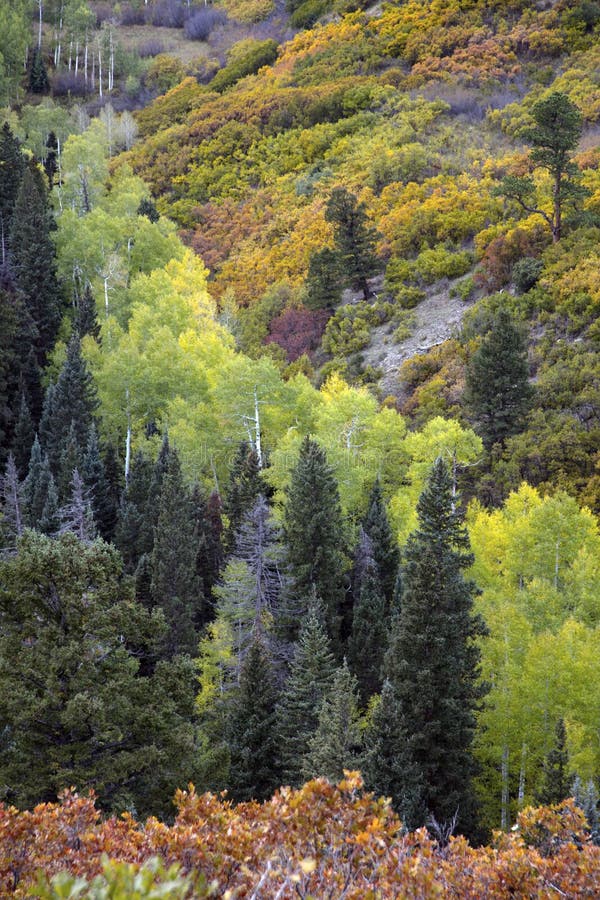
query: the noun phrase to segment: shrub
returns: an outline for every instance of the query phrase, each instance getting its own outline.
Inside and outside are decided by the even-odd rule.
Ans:
[[[239,22],[250,24],[264,20],[274,9],[274,0],[224,0],[224,4],[227,10],[229,16]]]
[[[182,81],[185,76],[185,71],[181,62],[177,59],[166,54],[161,54],[153,60],[148,69],[145,78],[146,86],[156,89],[162,94],[174,87]]]
[[[121,5],[120,21],[121,25],[127,26],[140,25],[144,25],[146,21],[146,11],[143,6],[137,7],[134,6],[130,3],[126,3]]]
[[[179,0],[158,0],[151,12],[151,21],[154,26],[173,28],[183,28],[185,19],[185,9]]]
[[[148,58],[155,57],[163,53],[165,48],[162,40],[155,38],[146,41],[138,46],[138,55],[142,58]]]
[[[524,257],[516,262],[512,270],[512,279],[519,293],[525,293],[535,286],[537,283],[544,265],[541,260],[530,257]]]
[[[73,72],[66,71],[55,74],[52,80],[52,91],[55,96],[63,96],[82,97],[87,95],[88,89],[86,86],[84,77],[79,74],[77,75]]]
[[[431,284],[443,278],[454,278],[465,274],[471,267],[473,263],[473,254],[469,251],[452,251],[441,245],[431,248],[427,248],[420,253],[414,264],[415,274],[426,284]]]
[[[223,10],[216,8],[207,6],[196,10],[185,23],[184,30],[185,35],[189,40],[206,41],[215,27],[222,25],[227,21],[227,15]]]
[[[328,0],[307,0],[303,3],[291,14],[290,22],[293,27],[300,29],[309,28],[328,10],[330,5]]]
[[[319,346],[330,314],[325,310],[315,310],[288,308],[270,323],[270,332],[265,341],[266,344],[275,343],[284,349],[290,363],[315,351]]]
[[[348,356],[359,351],[368,345],[370,338],[370,328],[380,324],[379,313],[369,303],[362,301],[355,304],[341,306],[328,322],[323,337],[322,345],[324,350],[333,356],[340,357]]]
[[[231,86],[247,75],[254,74],[262,67],[273,63],[277,57],[278,51],[278,45],[273,39],[262,41],[244,41],[244,51],[239,56],[235,54],[235,45],[232,49],[234,53],[230,61],[224,68],[219,71],[210,84],[211,89],[220,92]]]

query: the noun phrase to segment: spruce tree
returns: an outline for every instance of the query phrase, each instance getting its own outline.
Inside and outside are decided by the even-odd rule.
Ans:
[[[242,441],[239,446],[231,468],[229,479],[223,498],[223,510],[228,520],[228,526],[225,536],[225,550],[227,554],[233,551],[235,543],[235,537],[244,517],[255,504],[260,494],[264,493],[265,485],[260,476],[260,466],[257,453],[247,442]]]
[[[133,575],[143,554],[152,555],[153,533],[152,524],[148,529],[148,522],[153,520],[148,511],[148,500],[154,467],[152,462],[141,450],[134,455],[127,484],[122,494],[114,537],[114,543],[120,551],[123,559],[126,573]]]
[[[547,805],[559,803],[571,795],[571,779],[569,775],[569,759],[566,730],[564,720],[560,717],[555,726],[555,741],[554,745],[545,758],[543,767],[542,782],[536,798],[540,804]]]
[[[398,543],[390,524],[379,478],[376,478],[369,500],[367,512],[362,524],[364,530],[371,540],[373,549],[373,556],[377,566],[381,586],[385,597],[388,610],[391,608],[397,581],[399,562],[400,557]]]
[[[362,757],[362,743],[359,722],[358,699],[358,686],[344,659],[343,665],[335,671],[331,688],[320,706],[317,729],[309,742],[309,749],[302,762],[302,770],[305,778],[324,777],[336,783],[343,775],[345,769],[353,770],[361,767]]]
[[[474,421],[488,451],[495,443],[504,444],[507,438],[521,431],[524,427],[526,414],[530,406],[532,391],[528,381],[527,347],[524,337],[507,310],[502,307],[495,316],[490,330],[470,359],[466,374],[466,401]]]
[[[35,94],[42,94],[47,93],[50,89],[50,85],[48,75],[41,48],[36,47],[33,51],[29,69],[29,91]]]
[[[66,501],[72,491],[72,480],[74,469],[82,469],[83,453],[77,438],[76,426],[72,419],[69,430],[62,442],[58,464],[56,468],[56,480],[57,488],[61,502]]]
[[[370,297],[370,291],[367,279],[378,272],[381,266],[375,254],[376,231],[368,224],[365,204],[358,202],[356,196],[343,187],[333,189],[326,208],[325,219],[333,224],[336,249],[339,261],[339,271],[343,273],[344,278],[353,288],[362,290],[365,301]]]
[[[374,558],[374,546],[369,536],[361,528],[358,548],[353,589],[354,598],[352,624],[348,648],[348,657],[350,666],[358,681],[361,698],[365,704],[369,697],[378,692],[381,686],[381,670],[386,643],[388,628],[386,602],[383,592],[377,564]]]
[[[59,498],[58,493],[53,476],[50,474],[46,496],[41,517],[39,521],[37,530],[46,535],[53,536],[60,532],[61,521],[60,517]],[[94,529],[90,529],[91,535]]]
[[[275,709],[278,695],[274,667],[268,648],[258,634],[251,644],[241,670],[239,684],[232,699],[228,719],[227,735],[230,752],[230,766],[228,786],[235,801],[266,800],[280,784],[276,761]]]
[[[196,574],[196,558],[197,546],[192,509],[183,481],[178,455],[175,451],[171,451],[162,484],[152,555],[152,573],[151,592],[153,604],[162,608],[168,627],[164,651],[167,658],[186,652],[193,654],[197,647],[197,635],[194,624],[197,610],[203,603],[202,589]]]
[[[334,308],[341,300],[344,281],[344,275],[341,269],[339,253],[329,248],[324,248],[310,257],[306,283],[307,291],[305,304],[308,309]]]
[[[72,431],[81,458],[87,446],[89,432],[98,403],[92,377],[82,356],[80,343],[78,335],[74,334],[68,343],[67,354],[56,383],[47,389],[40,427],[40,436],[54,472],[59,470],[61,456],[67,442],[67,437]]]
[[[83,292],[77,303],[77,312],[75,324],[80,339],[87,335],[91,335],[95,340],[99,340],[100,329],[97,317],[96,304],[91,288],[90,282],[86,282]]]
[[[571,793],[577,805],[584,813],[587,821],[590,838],[595,845],[600,845],[600,818],[598,808],[599,794],[593,779],[589,779],[587,783],[583,785],[578,775],[574,781]]]
[[[410,828],[419,827],[432,818],[441,826],[448,825],[456,814],[459,830],[472,834],[477,820],[472,782],[475,769],[472,751],[476,709],[485,689],[479,682],[479,651],[474,641],[486,631],[482,622],[473,612],[474,584],[464,578],[463,572],[471,563],[468,538],[457,509],[450,474],[444,460],[437,459],[417,505],[419,525],[406,544],[401,610],[394,620],[384,666],[384,676],[390,683],[387,715],[395,715],[394,729],[395,739],[380,742],[391,756],[385,765],[389,772],[393,765],[400,774],[392,795],[404,823]]]
[[[83,458],[81,472],[84,484],[89,493],[94,517],[100,536],[107,541],[111,539],[115,523],[115,510],[106,477],[104,463],[102,459],[95,425],[91,424],[89,431],[87,444]]]
[[[300,786],[302,779],[302,761],[308,752],[310,740],[318,728],[320,706],[331,689],[335,664],[326,633],[318,614],[318,605],[314,602],[307,619],[303,623],[290,667],[289,676],[282,693],[277,713],[278,758],[281,764],[282,777],[287,785]]]
[[[48,459],[42,452],[37,435],[32,446],[27,476],[23,484],[23,507],[24,521],[28,528],[38,529],[44,512],[52,476]]]
[[[305,606],[297,609],[292,636],[296,635],[309,598],[315,594],[323,601],[327,626],[334,652],[341,656],[341,613],[345,597],[344,572],[348,565],[342,549],[345,543],[338,487],[325,453],[316,442],[306,437],[302,443],[297,464],[292,472],[285,506],[283,523],[289,569],[292,581],[292,596]]]
[[[7,463],[4,476],[0,479],[0,549],[14,546],[18,537],[23,533],[24,525],[21,493],[22,489],[14,457],[10,453]]]
[[[26,168],[26,164],[19,141],[13,134],[8,123],[4,122],[0,134],[0,263],[3,270],[8,262],[9,237],[11,230],[14,209],[21,182]]]
[[[18,415],[13,432],[12,445],[12,451],[19,476],[21,478],[25,477],[27,472],[31,450],[35,436],[34,426],[24,391],[21,395]]]
[[[54,186],[56,173],[59,165],[58,161],[59,145],[57,137],[54,131],[50,131],[46,141],[46,153],[44,161],[44,168],[48,181],[48,187],[51,192]]]
[[[14,207],[10,236],[11,263],[17,285],[24,297],[25,304],[37,331],[35,345],[37,362],[41,367],[45,364],[47,355],[54,346],[63,312],[63,300],[56,272],[56,250],[49,234],[55,225],[47,200],[47,191],[43,177],[35,163],[31,162],[25,170]]]
[[[60,522],[59,531],[60,535],[71,531],[82,543],[91,543],[96,537],[96,531],[91,503],[79,471],[75,468],[72,473],[70,497],[64,505],[60,507],[58,514]]]
[[[109,536],[107,539],[112,541],[116,530],[123,488],[123,474],[115,448],[112,443],[107,443],[103,458],[107,493],[105,500],[106,507],[105,514],[105,527]]]

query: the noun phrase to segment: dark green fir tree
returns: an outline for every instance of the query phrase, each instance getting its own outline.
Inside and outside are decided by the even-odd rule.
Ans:
[[[476,827],[476,807],[473,786],[475,766],[472,750],[476,710],[485,690],[479,679],[479,651],[475,640],[486,631],[481,619],[472,612],[476,587],[462,574],[471,563],[468,538],[457,509],[448,467],[442,459],[436,460],[417,506],[419,528],[408,539],[404,557],[402,602],[399,615],[395,616],[384,666],[384,676],[390,686],[380,723],[386,727],[387,736],[371,735],[371,744],[386,749],[387,761],[379,750],[384,772],[380,777],[371,769],[372,783],[385,784],[386,772],[398,771],[400,775],[387,787],[405,824],[411,829],[435,820],[443,830],[455,818],[461,832],[474,835]]]
[[[341,269],[339,253],[327,247],[315,253],[310,258],[306,283],[307,291],[305,305],[310,309],[334,308],[341,300],[344,283],[344,275]]]
[[[276,763],[276,748],[275,712],[278,694],[274,666],[268,647],[260,635],[256,635],[248,650],[241,670],[239,684],[231,701],[228,719],[227,733],[230,752],[230,766],[228,786],[234,799],[240,801],[268,799],[281,782]]]
[[[142,451],[138,451],[134,456],[131,466],[129,477],[121,498],[114,538],[114,543],[120,551],[123,559],[126,573],[133,576],[141,558],[144,554],[151,556],[153,543],[153,526],[148,527],[148,521],[152,522],[154,517],[148,513],[148,501],[154,466],[152,462]]]
[[[53,189],[55,182],[56,174],[59,169],[59,145],[57,137],[54,131],[50,131],[46,141],[46,151],[44,161],[44,168],[48,181],[49,190]]]
[[[308,752],[310,741],[317,729],[319,721],[319,710],[324,699],[331,691],[335,663],[325,629],[320,621],[319,604],[313,601],[309,614],[303,623],[290,667],[290,671],[277,708],[277,720],[278,758],[281,764],[282,777],[286,784],[298,787],[303,781],[302,763]]]
[[[81,472],[84,484],[89,494],[95,521],[100,536],[109,542],[113,534],[116,521],[116,510],[106,476],[104,462],[101,455],[97,432],[94,424],[92,424],[89,431],[87,445],[83,456]]]
[[[153,224],[159,221],[160,216],[154,203],[151,199],[143,198],[140,202],[137,211],[138,215],[147,217]]]
[[[398,543],[390,524],[379,478],[376,478],[369,500],[368,510],[361,526],[372,542],[373,556],[377,566],[382,589],[384,594],[388,610],[391,608],[397,581],[400,555]]]
[[[50,89],[50,84],[46,67],[41,49],[42,48],[36,47],[31,54],[31,59],[29,67],[29,91],[35,94],[41,94],[48,93]]]
[[[194,653],[197,648],[197,634],[195,627],[197,612],[203,605],[203,592],[196,573],[197,541],[192,507],[184,485],[178,455],[175,450],[171,450],[166,471],[162,483],[152,556],[152,573],[151,592],[153,604],[163,609],[168,628],[164,651],[168,659],[179,653]]]
[[[497,443],[502,444],[510,437],[524,428],[527,413],[531,404],[532,390],[528,380],[527,344],[524,337],[507,310],[502,307],[495,316],[490,330],[470,359],[466,373],[466,401],[473,419],[487,449]]]
[[[542,780],[541,785],[536,797],[537,802],[544,805],[557,804],[571,796],[572,777],[569,772],[569,757],[565,724],[563,719],[559,718],[556,724],[554,745],[545,758],[543,766]]]
[[[0,550],[13,549],[17,540],[23,532],[25,525],[23,518],[22,489],[17,468],[13,455],[9,455],[4,474],[0,479]]]
[[[332,470],[327,461],[325,451],[307,436],[301,446],[298,462],[292,472],[285,505],[283,523],[289,569],[292,581],[292,596],[307,601],[314,594],[322,599],[327,627],[334,652],[341,657],[341,621],[345,595],[344,573],[348,566],[343,550],[345,541],[338,487]],[[307,609],[297,608],[294,639],[298,632],[299,624]]]
[[[11,265],[17,286],[23,295],[25,305],[37,331],[35,343],[37,361],[40,366],[44,365],[48,354],[54,345],[64,309],[64,303],[56,272],[56,251],[50,235],[55,225],[48,201],[44,176],[35,163],[31,162],[25,170],[15,202],[10,235]]]
[[[21,392],[21,397],[18,416],[13,432],[12,445],[12,451],[17,469],[20,478],[24,478],[27,473],[31,450],[35,436],[34,426],[25,394]]]
[[[39,530],[47,499],[50,485],[53,480],[48,458],[42,451],[37,435],[32,446],[27,476],[23,484],[23,518],[27,527]]]
[[[335,671],[331,688],[320,706],[317,729],[309,742],[308,752],[303,760],[302,769],[305,779],[316,777],[325,777],[334,783],[342,778],[345,769],[351,770],[360,769],[362,762],[362,739],[359,724],[359,706],[357,682],[344,660],[343,665]]]
[[[100,329],[97,317],[96,304],[89,281],[87,282],[77,303],[77,311],[75,324],[80,340],[88,334],[96,340],[99,340]]]
[[[353,590],[354,599],[351,629],[348,645],[348,659],[350,666],[358,681],[361,698],[365,704],[371,696],[381,689],[381,670],[387,639],[389,625],[386,600],[384,596],[378,567],[374,557],[374,545],[370,537],[361,529],[354,567]]]
[[[325,215],[326,220],[333,224],[336,250],[338,258],[338,269],[343,275],[345,282],[351,285],[354,289],[361,290],[366,301],[371,295],[367,280],[382,268],[375,253],[376,232],[369,224],[364,203],[359,203],[356,196],[343,187],[333,189],[327,205]]]
[[[0,134],[0,262],[3,269],[8,265],[9,240],[14,209],[21,182],[26,166],[25,158],[21,150],[20,142],[13,134],[7,122],[4,122]]]

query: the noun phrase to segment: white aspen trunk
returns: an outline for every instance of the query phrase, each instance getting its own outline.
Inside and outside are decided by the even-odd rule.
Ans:
[[[75,75],[76,77],[78,73],[79,61],[79,43],[80,42],[76,41],[75,48],[75,65],[74,72],[75,70]]]
[[[41,50],[42,40],[42,30],[43,8],[43,0],[38,0],[39,21],[38,24],[38,50]]]
[[[72,57],[73,43],[72,38],[69,43],[69,47],[68,66],[68,70],[71,71],[72,67]]]
[[[98,74],[99,96],[101,100],[103,96],[102,79],[102,51],[100,45],[98,48]]]
[[[91,82],[91,86],[93,92],[95,89],[95,71],[96,59],[95,52],[96,51],[92,50],[92,59]]]
[[[502,753],[501,772],[501,829],[507,832],[509,824],[509,751],[508,746],[504,745]]]
[[[84,52],[84,80],[87,88],[88,82],[88,38],[86,33]]]
[[[263,463],[261,443],[259,407],[257,388],[255,385],[254,391],[255,413],[255,433],[256,451],[258,459],[259,469],[263,469]]]
[[[109,300],[108,287],[109,275],[107,274],[103,276],[104,288],[105,310],[105,315],[108,320],[109,314]]]
[[[109,74],[108,89],[110,93],[113,90],[114,84],[114,45],[112,29],[109,32]]]
[[[525,791],[525,771],[527,756],[527,746],[524,742],[522,745],[519,779],[518,798],[518,805],[519,811],[523,807]]]
[[[58,181],[56,186],[59,205],[59,208],[62,213],[63,208],[61,188],[62,188],[62,179],[61,156],[61,147],[60,138],[57,137],[57,159]]]
[[[130,474],[131,454],[131,424],[130,401],[129,388],[126,388],[126,401],[127,423],[126,443],[125,454],[125,480],[127,483]]]
[[[559,571],[560,551],[560,541],[558,538],[556,542],[555,553],[554,581],[554,586],[557,591],[558,588]]]

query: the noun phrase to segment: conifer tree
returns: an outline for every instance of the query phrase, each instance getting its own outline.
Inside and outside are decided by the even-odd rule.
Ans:
[[[99,340],[100,329],[97,317],[96,304],[92,291],[90,283],[86,282],[83,292],[77,304],[76,327],[80,340],[88,334],[96,340]]]
[[[573,788],[571,793],[577,805],[584,813],[587,821],[590,837],[595,845],[600,845],[600,819],[598,809],[599,794],[593,779],[589,779],[584,786],[578,776],[574,779]]]
[[[51,192],[54,186],[56,173],[58,169],[58,164],[59,145],[55,131],[50,131],[46,141],[46,153],[44,161],[44,168],[48,181],[48,187]]]
[[[333,308],[340,302],[344,283],[344,275],[342,271],[338,252],[327,247],[315,253],[310,258],[306,284],[307,290],[305,305],[310,309]]]
[[[152,480],[154,467],[151,461],[142,451],[138,451],[133,458],[129,478],[120,502],[117,525],[115,530],[114,543],[120,551],[123,559],[126,573],[131,575],[135,572],[141,557],[145,554],[151,555],[153,542],[152,526],[147,527],[151,516],[147,513],[150,484]]]
[[[358,681],[362,700],[366,703],[369,697],[378,692],[381,686],[381,670],[386,643],[388,628],[386,603],[381,584],[378,567],[374,557],[374,546],[369,536],[361,529],[355,567],[353,617],[348,649],[349,664]]]
[[[50,474],[45,502],[43,508],[41,517],[38,524],[37,530],[46,535],[53,536],[59,533],[61,524],[58,492],[52,474]],[[91,529],[89,534],[93,533],[93,529]]]
[[[359,726],[358,697],[358,686],[344,659],[343,665],[335,671],[331,688],[320,706],[317,730],[309,741],[309,749],[303,761],[303,774],[306,779],[317,777],[325,777],[336,783],[343,775],[344,769],[356,769],[361,767],[361,735]]]
[[[368,510],[362,526],[372,543],[373,557],[377,566],[380,581],[388,609],[391,607],[395,591],[400,557],[398,543],[390,524],[379,478],[376,478],[369,500]]]
[[[472,780],[475,768],[471,748],[475,726],[474,714],[484,690],[479,681],[479,651],[474,640],[486,630],[472,609],[476,587],[462,575],[471,562],[467,535],[456,507],[450,474],[444,460],[437,459],[417,505],[419,524],[406,545],[401,609],[394,621],[384,666],[384,676],[390,683],[383,718],[394,716],[392,735],[372,737],[372,744],[385,748],[388,758],[385,769],[400,772],[399,780],[391,785],[393,798],[405,824],[411,828],[423,825],[432,817],[441,825],[447,825],[457,814],[460,831],[473,833],[476,819]],[[375,773],[373,783],[386,780]]]
[[[20,481],[13,454],[9,454],[4,476],[0,480],[0,548],[3,549],[9,546],[14,546],[16,540],[22,533],[24,527]]]
[[[335,665],[326,632],[320,621],[318,604],[313,602],[308,617],[303,623],[290,667],[290,672],[277,709],[277,724],[278,754],[285,783],[298,787],[302,781],[302,763],[308,752],[310,740],[317,730],[319,719],[319,710],[324,699],[330,693]]]
[[[528,382],[527,346],[523,336],[507,310],[502,307],[495,316],[491,328],[469,361],[466,374],[466,400],[485,446],[488,450],[496,443],[503,444],[507,438],[521,431],[525,424],[525,417],[530,405],[532,390]]]
[[[315,594],[323,601],[327,626],[335,654],[341,655],[341,612],[345,597],[344,574],[347,564],[342,548],[345,542],[338,488],[331,468],[328,464],[325,453],[316,442],[306,436],[301,447],[298,461],[292,473],[285,506],[283,523],[289,568],[292,581],[292,595],[305,605],[304,609],[298,609],[295,630],[297,635],[298,624],[306,609],[308,598]]]
[[[56,272],[56,251],[50,236],[54,223],[47,199],[47,193],[44,178],[33,161],[26,167],[15,203],[10,234],[11,263],[17,285],[24,297],[25,304],[37,331],[35,345],[37,362],[42,367],[45,363],[47,355],[54,346],[63,311],[63,300]]]
[[[4,269],[8,261],[8,247],[14,209],[21,182],[26,166],[20,143],[11,130],[8,123],[4,122],[0,134],[0,264]]]
[[[541,787],[537,795],[537,800],[540,804],[547,805],[559,803],[571,795],[571,780],[569,776],[569,757],[565,724],[563,719],[559,717],[555,729],[555,741],[554,745],[547,755],[544,761]]]
[[[56,482],[57,488],[61,502],[66,501],[72,491],[72,480],[74,469],[82,469],[83,453],[78,441],[75,423],[72,419],[70,427],[62,442],[58,464],[56,470]]]
[[[52,476],[47,456],[43,454],[37,435],[32,446],[28,473],[23,485],[23,505],[24,521],[27,526],[34,529],[39,529],[39,525],[42,518],[47,499]]]
[[[232,699],[228,720],[228,742],[230,749],[230,767],[228,785],[232,795],[238,801],[267,799],[279,785],[280,781],[276,763],[275,709],[278,695],[274,667],[268,648],[258,634],[251,644],[241,670],[239,684]]]
[[[152,556],[152,573],[151,592],[153,604],[162,608],[168,627],[165,648],[167,659],[184,652],[193,654],[197,646],[197,636],[194,624],[197,608],[202,606],[203,597],[196,571],[196,537],[191,506],[183,482],[177,451],[171,451],[162,483]]]
[[[74,334],[69,341],[66,358],[55,384],[47,390],[40,427],[40,436],[54,472],[58,471],[61,455],[65,448],[67,435],[74,437],[80,458],[85,453],[90,429],[98,403],[92,378],[82,356],[79,336]]]
[[[40,47],[36,47],[33,51],[29,71],[29,89],[32,93],[37,94],[47,93],[50,89],[50,85],[46,67]]]
[[[87,444],[83,458],[81,472],[84,484],[89,494],[94,517],[100,536],[108,541],[111,539],[115,522],[115,510],[106,477],[104,463],[101,456],[97,433],[95,425],[91,424],[89,431]]]
[[[91,504],[85,486],[77,468],[74,468],[71,483],[71,494],[69,500],[60,508],[58,513],[60,521],[59,531],[60,535],[71,531],[82,543],[90,543],[96,538],[96,531]]]
[[[26,476],[32,447],[35,436],[33,423],[26,397],[24,392],[22,392],[20,402],[18,417],[13,431],[12,446],[12,451],[19,476],[22,478]]]
[[[358,202],[356,196],[343,187],[333,189],[326,208],[325,219],[333,224],[339,271],[343,273],[345,279],[353,288],[362,290],[365,301],[370,297],[370,291],[367,279],[381,268],[375,253],[376,232],[368,223],[365,205]]]
[[[255,504],[260,494],[264,492],[266,486],[260,477],[260,466],[257,453],[246,441],[242,441],[239,446],[231,468],[228,484],[223,497],[223,510],[228,519],[228,526],[225,536],[225,553],[231,553],[234,548],[236,535],[244,517]]]

